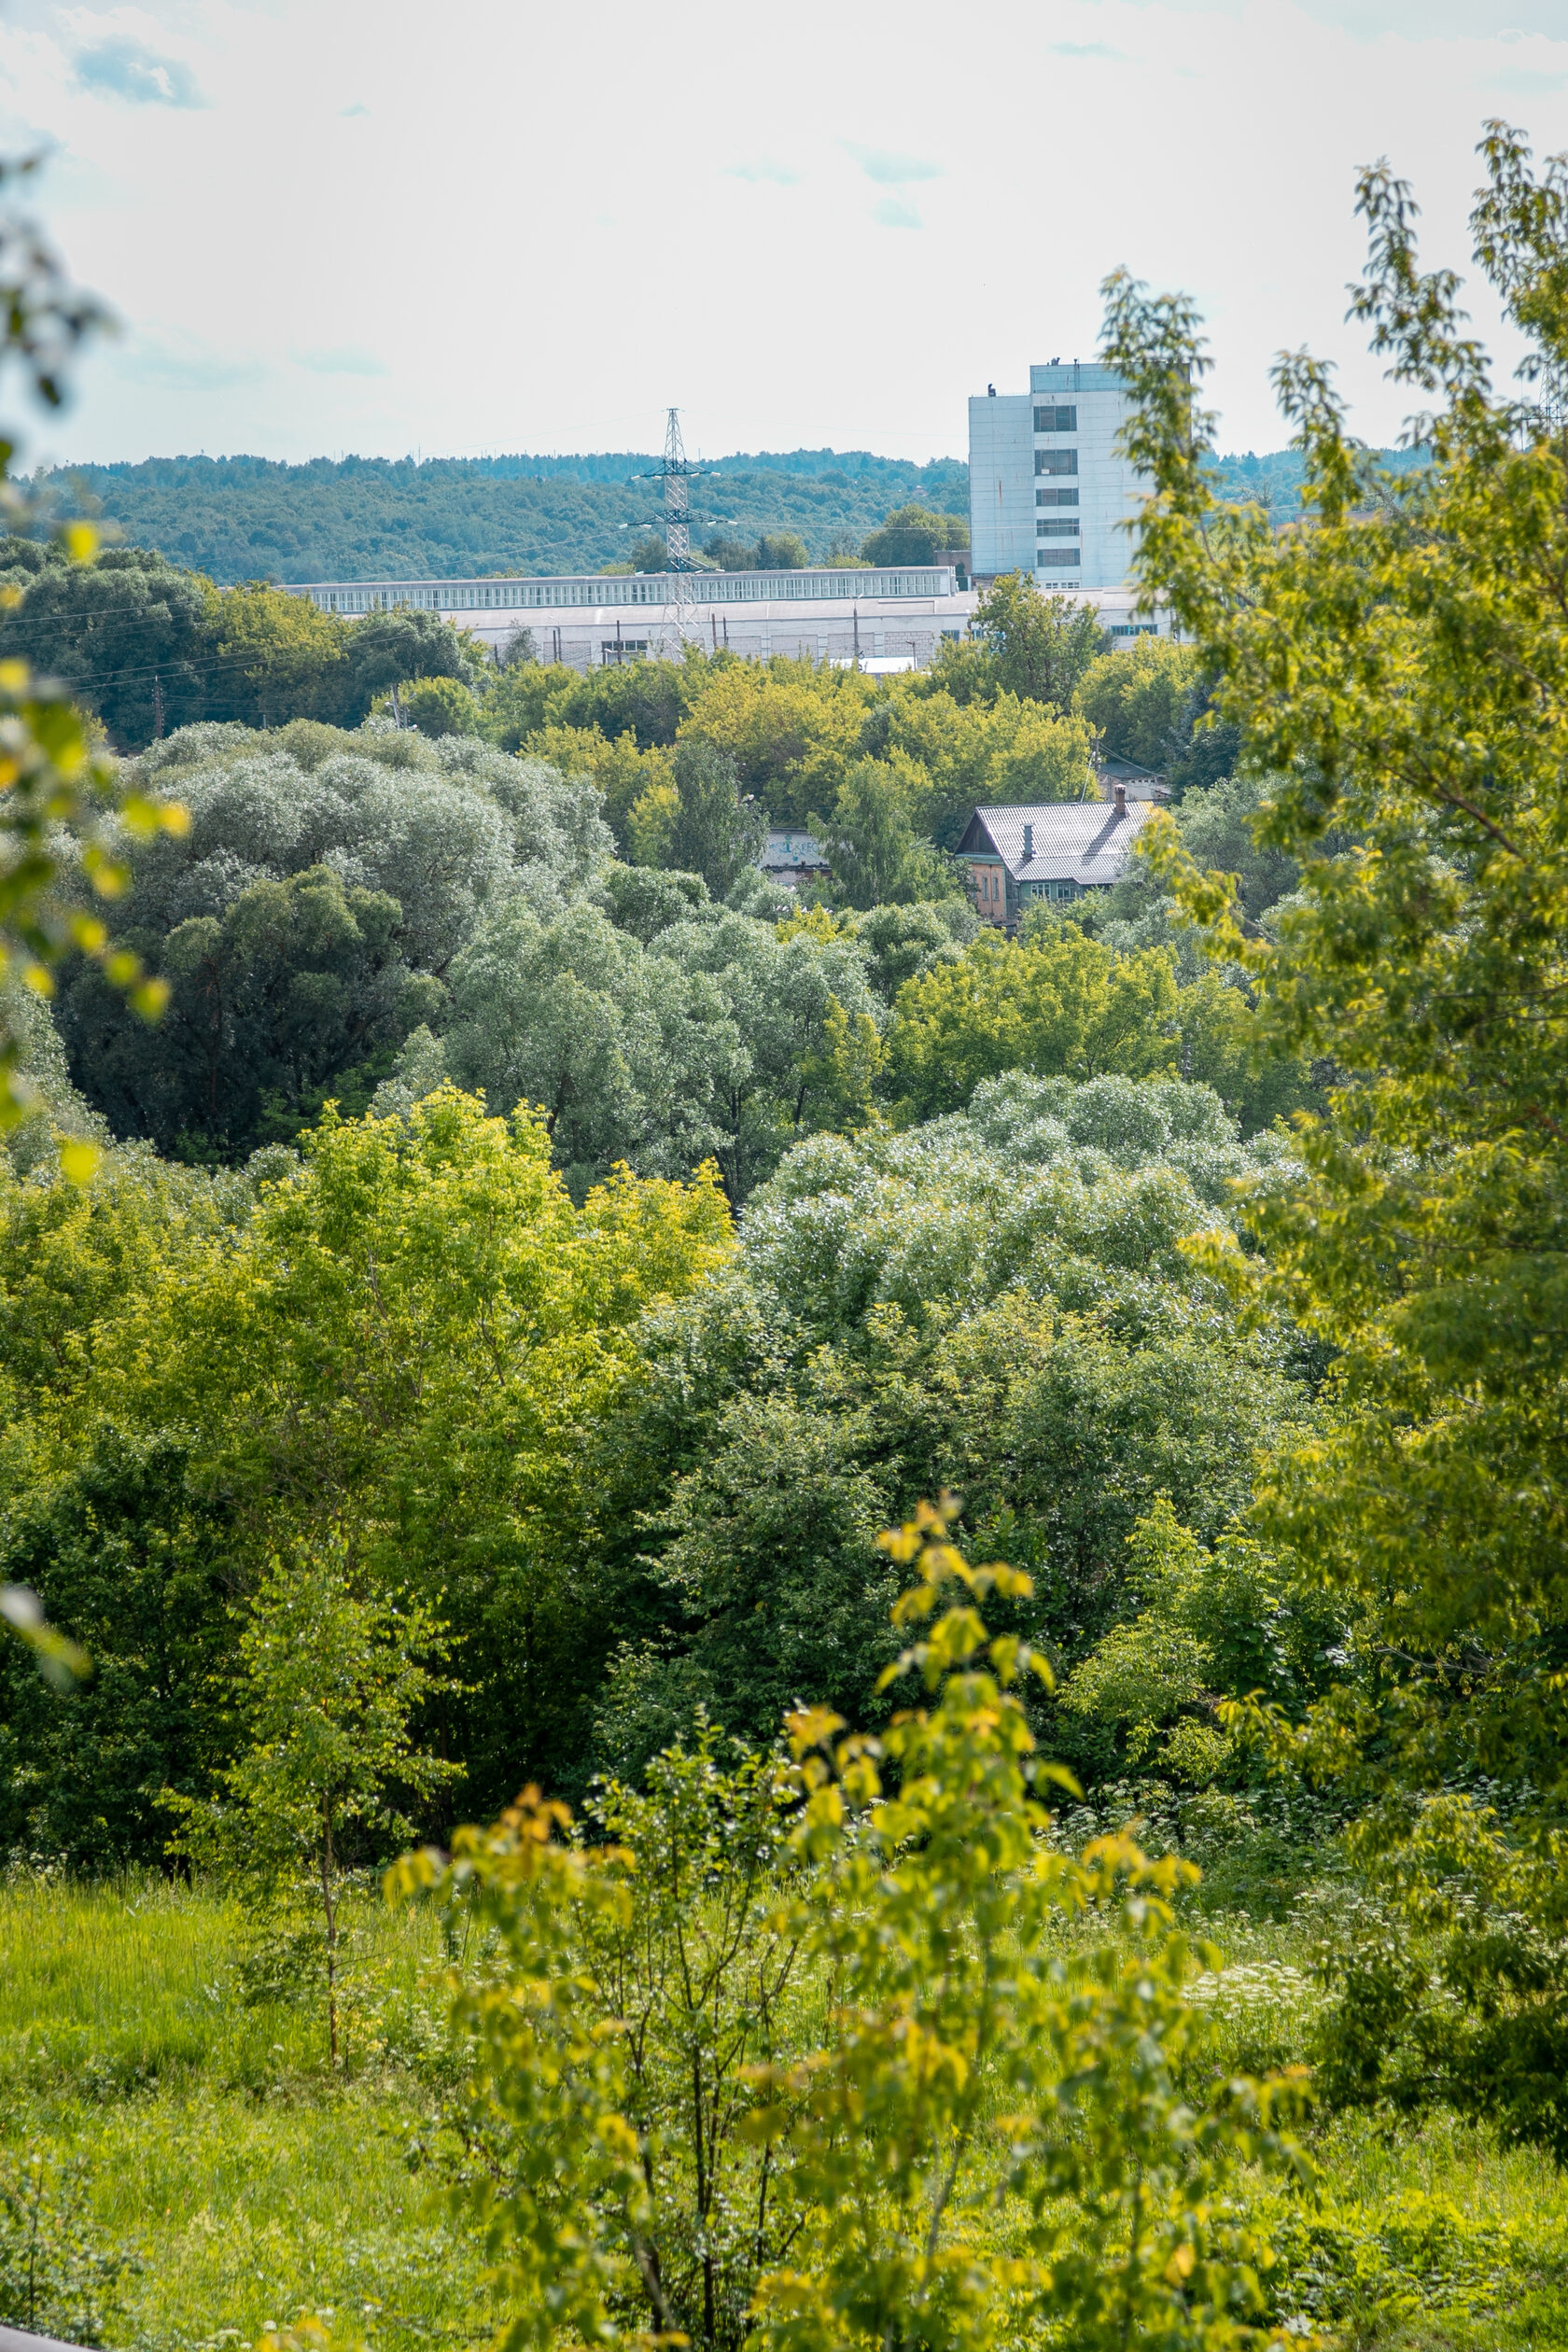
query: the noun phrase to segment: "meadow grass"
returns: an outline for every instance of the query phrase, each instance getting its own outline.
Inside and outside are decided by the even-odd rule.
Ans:
[[[441,1998],[429,1981],[440,1949],[427,1914],[388,1911],[370,1890],[355,1899],[343,2068],[331,2076],[318,2006],[245,1988],[249,1925],[239,1904],[206,1891],[138,1879],[95,1887],[26,1879],[0,1888],[0,2123],[7,2163],[38,2150],[62,2203],[77,2166],[84,2204],[73,2261],[105,2272],[97,2288],[56,2307],[125,2352],[245,2352],[269,2327],[317,2311],[389,2351],[486,2343],[498,2317],[483,2286],[483,2253],[473,2233],[434,2207],[420,2158],[436,2119],[442,2062]],[[1552,2165],[1435,2111],[1393,2131],[1385,2119],[1345,2115],[1310,2127],[1323,2193],[1313,2208],[1258,2180],[1252,2190],[1285,2259],[1280,2308],[1310,2320],[1345,2352],[1554,2352],[1568,2346],[1568,2191]],[[1247,2070],[1308,2060],[1320,2000],[1299,1929],[1239,1917],[1207,1921],[1225,1962],[1197,1988],[1215,2023],[1214,2064]]]
[[[85,2200],[81,2233],[91,2249],[127,2266],[100,2300],[104,2341],[133,2347],[243,2346],[305,2310],[329,2313],[386,2345],[484,2343],[497,2317],[482,2288],[483,2253],[473,2236],[433,2211],[425,2178],[409,2162],[427,2135],[435,2106],[427,2058],[441,2048],[440,2005],[424,1981],[438,1951],[430,1921],[364,1897],[350,1906],[354,1935],[342,2072],[330,2076],[319,2005],[294,1999],[246,1999],[240,1968],[247,1925],[238,1905],[204,1892],[147,1881],[88,1888],[29,1881],[0,1889],[0,2118],[10,2162],[36,2149],[62,2185],[79,2168]]]

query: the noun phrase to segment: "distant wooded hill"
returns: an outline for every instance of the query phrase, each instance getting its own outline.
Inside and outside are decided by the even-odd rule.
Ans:
[[[54,511],[100,515],[129,544],[151,548],[224,585],[259,578],[292,582],[330,579],[451,578],[499,573],[591,573],[625,557],[637,536],[659,522],[660,496],[651,452],[553,456],[521,455],[475,459],[318,459],[292,466],[256,457],[180,457],[55,469],[34,478]],[[952,457],[919,466],[862,452],[801,451],[724,456],[692,482],[693,539],[798,533],[812,561],[853,553],[891,510],[913,501],[938,511],[967,512],[968,464]],[[1217,469],[1230,496],[1260,499],[1282,519],[1295,511],[1302,461],[1297,452],[1224,456]],[[1419,453],[1382,453],[1394,469],[1421,462]]]
[[[291,466],[254,457],[180,457],[55,469],[35,479],[64,513],[97,513],[130,544],[152,548],[224,585],[259,577],[289,582],[346,578],[451,578],[503,572],[586,573],[624,558],[633,541],[660,517],[660,493],[653,453],[550,457],[523,455],[479,459],[321,459]],[[865,453],[824,450],[726,456],[691,483],[693,539],[791,531],[804,539],[811,560],[853,553],[891,510],[914,500],[938,511],[967,511],[968,468],[960,459],[940,459],[922,467]]]

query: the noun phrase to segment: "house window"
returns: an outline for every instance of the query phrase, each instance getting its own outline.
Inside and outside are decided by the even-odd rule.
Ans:
[[[1045,474],[1076,476],[1078,469],[1078,452],[1074,449],[1050,449],[1035,451],[1035,470],[1037,474]]]
[[[1077,422],[1076,406],[1036,406],[1034,412],[1034,429],[1037,433],[1076,431]]]
[[[1039,520],[1036,526],[1038,538],[1067,538],[1077,539],[1081,534],[1081,525],[1077,519],[1065,520]]]
[[[1037,567],[1051,566],[1068,566],[1078,567],[1081,563],[1081,551],[1077,548],[1042,548],[1037,549],[1035,560]]]
[[[1037,490],[1036,502],[1038,507],[1061,506],[1077,507],[1079,503],[1079,491],[1075,488],[1050,488]]]

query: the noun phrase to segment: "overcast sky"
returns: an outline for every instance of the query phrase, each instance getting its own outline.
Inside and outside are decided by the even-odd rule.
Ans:
[[[965,454],[967,394],[1027,388],[1029,361],[1093,354],[1102,276],[1114,265],[1197,296],[1210,322],[1224,448],[1281,446],[1267,371],[1279,347],[1307,343],[1337,362],[1362,433],[1391,440],[1405,409],[1343,316],[1363,248],[1351,192],[1355,167],[1384,153],[1417,186],[1426,259],[1470,270],[1465,223],[1482,121],[1495,113],[1527,128],[1540,154],[1568,146],[1568,0],[895,0],[561,5],[561,0],[189,0],[104,9],[17,0],[0,10],[5,142],[52,149],[41,209],[78,280],[107,299],[124,324],[119,342],[84,364],[69,415],[30,426],[26,456],[98,461],[200,451],[273,455],[653,449],[678,402],[693,454],[830,445],[916,458]],[[1474,315],[1491,333],[1494,312],[1474,287]]]

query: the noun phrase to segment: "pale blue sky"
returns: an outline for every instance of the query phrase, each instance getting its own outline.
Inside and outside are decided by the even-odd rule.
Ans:
[[[119,310],[126,333],[86,366],[72,413],[33,427],[29,455],[98,460],[200,450],[279,455],[654,447],[666,402],[679,402],[693,450],[858,445],[917,458],[963,452],[968,392],[1024,387],[1029,360],[1093,352],[1101,277],[1115,263],[1197,295],[1211,320],[1225,446],[1279,446],[1267,369],[1278,347],[1307,343],[1337,360],[1362,431],[1392,438],[1404,408],[1342,317],[1363,247],[1351,206],[1355,165],[1385,152],[1418,187],[1428,258],[1469,268],[1465,224],[1482,119],[1498,112],[1529,129],[1539,152],[1568,145],[1568,0],[795,0],[788,9],[525,0],[173,0],[109,8],[21,0],[0,9],[0,130],[7,142],[52,146],[46,218],[78,275]]]

